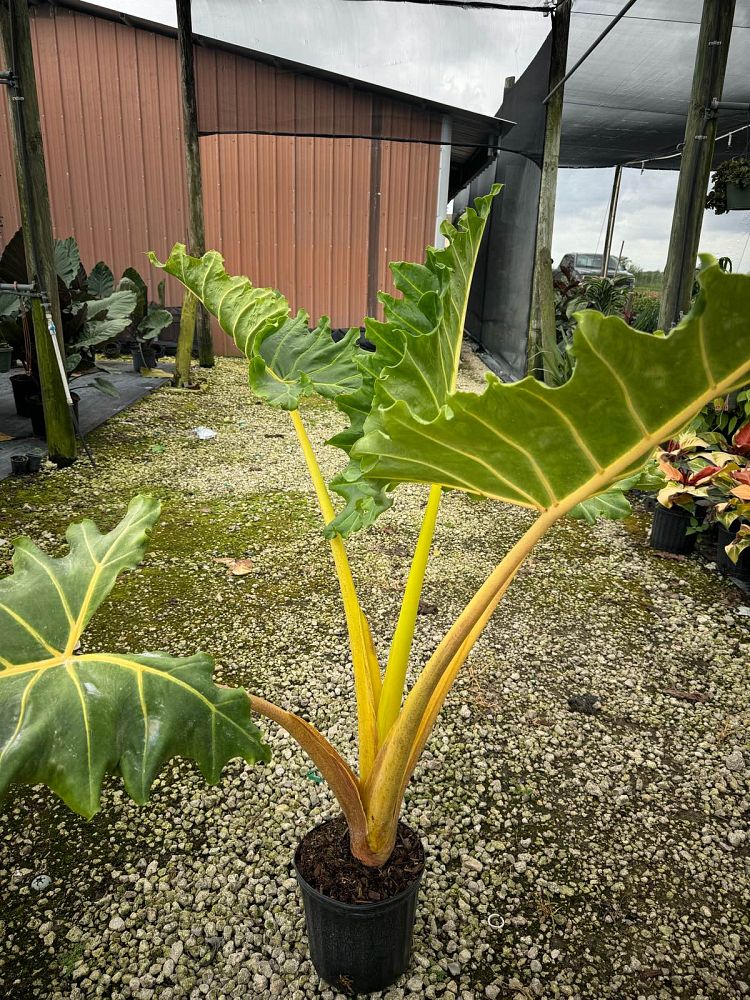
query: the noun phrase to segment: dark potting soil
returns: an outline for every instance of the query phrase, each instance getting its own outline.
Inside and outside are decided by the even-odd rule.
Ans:
[[[368,867],[353,856],[350,850],[348,828],[342,816],[313,829],[302,841],[297,857],[298,870],[307,883],[327,897],[350,904],[365,904],[390,899],[413,885],[424,869],[424,850],[417,834],[403,823],[399,823],[394,851],[382,867]]]

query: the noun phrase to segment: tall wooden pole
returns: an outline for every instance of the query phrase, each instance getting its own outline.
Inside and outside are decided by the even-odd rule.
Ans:
[[[622,169],[622,165],[617,165],[615,168],[612,191],[610,201],[602,264],[601,275],[606,277],[608,273],[609,264],[608,264],[612,243],[621,183]]]
[[[196,257],[205,254],[205,236],[201,169],[198,133],[191,6],[191,0],[176,0],[179,57],[188,204],[188,251]],[[190,308],[184,309],[186,323],[181,323],[179,341],[189,340],[192,348],[193,326],[190,314],[195,316],[199,347],[199,362],[202,367],[214,367],[214,351],[210,323],[205,309],[200,305],[195,312]],[[189,379],[189,372],[180,374],[179,365],[186,352],[178,350],[178,366],[177,377],[184,385]]]
[[[547,102],[544,148],[537,229],[530,326],[527,351],[527,372],[542,380],[545,376],[544,357],[553,350],[556,342],[555,312],[551,254],[562,121],[564,87],[560,86]],[[549,82],[550,91],[560,82],[565,74],[572,2],[566,0],[552,14],[552,43]]]
[[[8,86],[10,115],[13,126],[15,167],[29,280],[48,295],[53,319],[58,332],[58,344],[63,352],[62,326],[54,254],[50,204],[40,121],[27,0],[0,0],[0,35],[5,53],[5,69],[12,69],[16,76],[15,86]],[[70,465],[76,458],[75,432],[52,340],[39,299],[31,301],[37,369],[43,403],[49,458],[59,465]]]
[[[659,321],[660,329],[669,330],[689,308],[703,216],[717,129],[717,115],[709,109],[713,98],[721,99],[736,0],[704,0],[688,114],[665,273]]]

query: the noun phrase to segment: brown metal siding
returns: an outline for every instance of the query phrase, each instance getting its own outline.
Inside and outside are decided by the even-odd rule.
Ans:
[[[55,236],[76,235],[87,266],[103,258],[118,273],[133,264],[145,275],[154,295],[159,278],[142,257],[147,248],[162,254],[187,234],[176,40],[81,13],[43,7],[34,16],[33,32]],[[305,308],[314,319],[327,313],[335,327],[359,325],[366,310],[371,141],[367,139],[326,139],[247,134],[217,134],[201,138],[207,245],[221,249],[229,271],[247,273],[256,284],[281,288],[294,309]],[[227,127],[334,132],[369,134],[372,96],[348,87],[278,69],[230,52],[202,47],[196,50],[201,128],[210,120]],[[392,289],[386,261],[393,259],[422,259],[425,244],[432,242],[440,147],[382,141],[379,274],[381,288]],[[0,102],[0,248],[19,225],[7,101]],[[383,99],[383,134],[439,139],[440,120],[408,105]],[[235,353],[231,341],[218,331],[217,352]],[[169,279],[167,301],[180,302],[179,285]]]

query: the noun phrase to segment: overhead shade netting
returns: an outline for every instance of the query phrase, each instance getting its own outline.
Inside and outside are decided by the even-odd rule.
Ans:
[[[620,165],[648,169],[679,169],[702,10],[702,0],[639,0],[565,84],[560,167],[591,168]],[[502,139],[502,152],[496,164],[475,179],[456,201],[457,207],[487,190],[495,180],[508,184],[495,211],[502,222],[504,212],[509,234],[495,233],[498,218],[493,219],[483,268],[479,269],[472,294],[468,328],[506,377],[519,378],[525,373],[525,355],[529,325],[540,172],[543,157],[544,115],[540,102],[548,91],[549,51],[548,41],[506,96],[497,115],[520,122]],[[750,0],[737,0],[722,101],[750,104]],[[567,65],[571,67],[623,6],[623,0],[577,0],[572,12]],[[747,150],[750,118],[747,111],[720,109],[714,165]]]

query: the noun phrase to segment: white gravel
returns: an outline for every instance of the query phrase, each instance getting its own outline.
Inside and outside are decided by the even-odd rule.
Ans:
[[[404,818],[421,832],[428,854],[410,971],[385,997],[573,998],[577,1000],[728,1000],[750,994],[750,746],[750,620],[741,613],[748,597],[707,569],[698,555],[684,562],[662,560],[646,547],[647,517],[641,513],[625,524],[560,524],[539,546],[495,616],[455,687],[409,790]],[[169,767],[143,809],[124,799],[117,780],[109,784],[103,812],[86,824],[43,790],[19,790],[9,797],[0,816],[0,995],[12,998],[284,998],[335,997],[317,978],[307,956],[301,905],[289,865],[298,837],[336,808],[307,759],[286,736],[263,723],[275,755],[266,769],[231,763],[220,786],[207,788],[190,765]],[[0,539],[27,532],[56,552],[67,521],[86,514],[111,524],[137,490],[157,492],[165,509],[144,569],[124,579],[88,630],[86,647],[214,653],[220,680],[238,682],[309,717],[353,759],[352,689],[339,602],[313,500],[288,419],[248,398],[244,363],[222,360],[201,393],[161,391],[111,421],[91,437],[100,465],[0,484]],[[424,599],[436,612],[419,618],[416,652],[423,660],[484,576],[530,520],[528,512],[452,494],[444,500]],[[394,509],[350,545],[364,604],[383,651],[394,623],[425,490],[404,489]],[[316,442],[340,423],[331,408],[313,403],[303,413]],[[214,557],[251,558],[257,572],[233,578]],[[592,714],[571,710],[567,699],[588,693],[600,699]],[[216,439],[200,443],[189,431],[200,424],[219,430]],[[478,385],[479,367],[471,357],[462,377]],[[329,473],[340,460],[332,450],[323,463]],[[12,550],[0,542],[0,569]],[[679,692],[706,696],[686,702]]]

